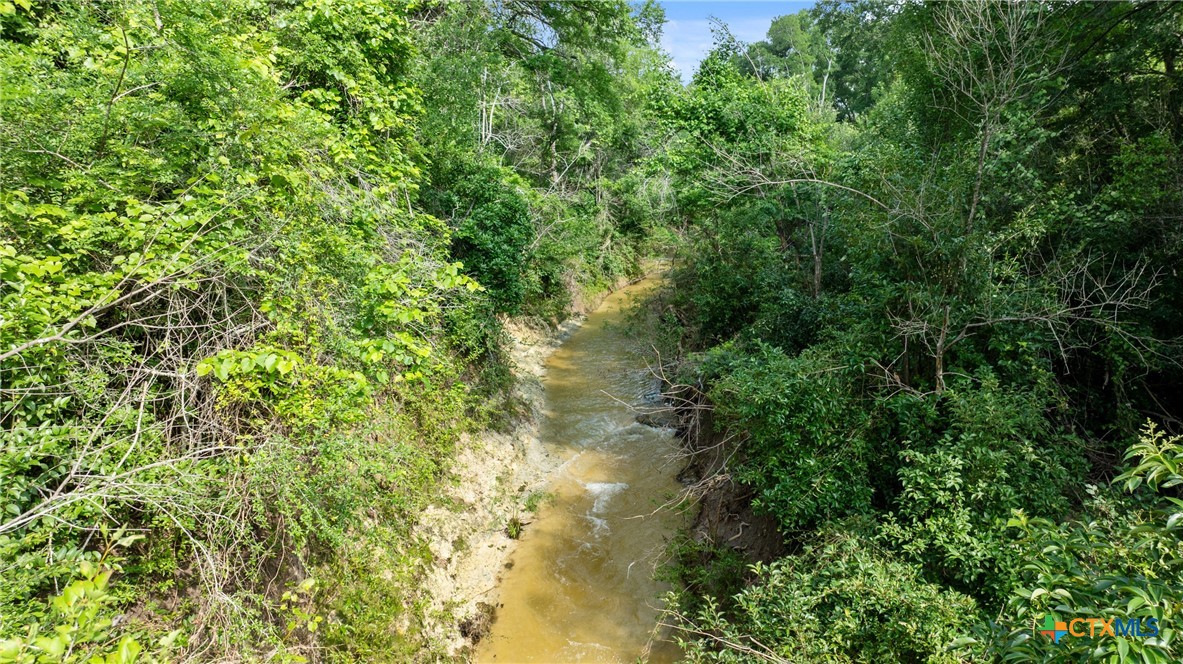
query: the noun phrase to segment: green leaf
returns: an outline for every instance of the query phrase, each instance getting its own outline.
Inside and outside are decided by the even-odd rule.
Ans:
[[[142,534],[133,534],[121,538],[116,542],[119,547],[126,547],[135,542],[146,538],[146,535]]]

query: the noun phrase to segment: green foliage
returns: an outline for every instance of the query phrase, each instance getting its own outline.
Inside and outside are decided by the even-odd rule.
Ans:
[[[636,114],[621,111],[667,73],[641,70],[659,60],[625,3],[586,3],[576,8],[533,2],[428,4],[379,0],[186,2],[0,3],[0,359],[0,615],[0,638],[19,637],[43,621],[42,600],[71,585],[79,565],[93,563],[96,545],[88,533],[114,520],[151,534],[131,552],[118,591],[88,597],[95,633],[69,638],[107,648],[146,624],[198,634],[188,648],[204,657],[354,660],[431,651],[417,626],[431,619],[415,584],[428,564],[410,533],[441,479],[459,434],[514,417],[504,404],[512,381],[500,315],[550,303],[559,316],[578,290],[632,270],[655,218],[621,202],[635,189],[619,185],[647,150]],[[488,132],[515,138],[514,147],[495,157]],[[117,609],[135,618],[99,625]],[[603,199],[578,193],[593,186],[612,193]],[[312,576],[322,581],[315,589],[295,585]],[[606,239],[621,246],[598,255]]]
[[[90,664],[131,664],[138,661],[167,661],[169,652],[179,635],[179,630],[166,634],[148,654],[138,640],[130,634],[118,635],[114,629],[118,598],[110,589],[112,576],[123,571],[117,551],[143,539],[143,535],[124,535],[124,529],[109,534],[104,526],[101,534],[106,543],[100,551],[78,563],[72,580],[42,608],[35,609],[34,618],[15,638],[0,640],[0,662],[7,664],[32,664],[40,662],[86,662]]]
[[[532,513],[537,513],[540,508],[544,505],[555,502],[555,494],[545,491],[533,491],[527,495],[522,505],[526,511]]]
[[[659,98],[658,111],[675,136],[663,158],[677,185],[679,208],[695,217],[683,266],[675,272],[675,302],[687,327],[687,341],[696,346],[717,343],[744,332],[794,351],[814,341],[820,318],[824,315],[823,288],[832,279],[823,259],[834,243],[826,192],[816,189],[817,171],[830,167],[821,123],[809,113],[806,94],[790,80],[776,79],[753,84],[735,64],[747,61],[736,54],[734,45],[724,43],[708,56],[685,93]],[[806,263],[815,268],[810,274],[801,270]],[[808,298],[799,297],[802,289],[810,293]]]
[[[546,2],[518,0],[506,3],[446,3],[437,8],[438,18],[422,36],[423,48],[432,55],[422,62],[416,77],[427,107],[440,110],[425,117],[418,138],[433,161],[419,199],[426,208],[455,228],[451,252],[488,289],[495,313],[523,313],[561,319],[583,287],[598,291],[624,276],[636,276],[649,234],[662,226],[661,209],[641,202],[655,175],[640,168],[657,135],[644,116],[651,91],[668,86],[672,77],[650,41],[658,7],[652,4],[631,8],[619,2]]]
[[[741,218],[749,224],[723,224],[702,232],[702,236],[694,239],[704,250],[696,256],[693,263],[676,275],[680,285],[679,302],[692,328],[695,340],[706,342],[725,340],[759,319],[767,317],[768,301],[779,288],[774,287],[784,278],[783,261],[775,239],[751,232],[752,220]]]
[[[289,636],[297,629],[303,629],[310,633],[315,633],[323,621],[323,616],[312,613],[310,596],[315,586],[315,579],[307,578],[291,589],[283,593],[280,599],[280,610],[288,612],[290,616],[286,623],[286,629]]]
[[[1054,658],[1092,658],[1116,662],[1135,658],[1150,662],[1169,662],[1178,660],[1175,622],[1183,609],[1183,584],[1179,583],[1177,569],[1183,555],[1183,541],[1180,537],[1183,501],[1161,491],[1180,482],[1177,463],[1183,454],[1179,437],[1168,438],[1149,423],[1126,456],[1138,464],[1115,479],[1113,488],[1124,487],[1133,494],[1123,497],[1119,491],[1091,488],[1087,510],[1090,520],[1059,523],[1018,513],[1006,525],[1018,533],[1016,540],[1023,553],[1020,577],[1002,615],[992,629],[979,629],[979,636],[995,652],[1011,661],[1047,661]],[[1063,637],[1059,645],[1033,633],[1033,626],[1047,615],[1065,623],[1075,618],[1157,620],[1159,635],[1141,639],[1118,635],[1099,638]]]
[[[708,541],[698,541],[683,533],[673,541],[669,548],[670,560],[661,571],[662,576],[676,586],[676,590],[672,592],[668,603],[688,615],[697,615],[706,610],[713,610],[717,601],[729,607],[735,595],[741,591],[752,576],[746,562],[741,554],[727,546],[713,544]]]
[[[657,46],[662,10],[654,3],[529,0],[456,3],[249,0],[64,3],[0,0],[0,569],[0,633],[8,659],[126,661],[149,656],[136,648],[180,627],[196,636],[184,656],[366,659],[439,655],[421,630],[429,603],[411,591],[432,561],[413,533],[461,433],[511,419],[504,316],[562,317],[581,296],[639,274],[646,254],[682,247],[660,317],[670,347],[699,354],[681,370],[710,397],[728,450],[726,470],[779,525],[794,553],[749,575],[733,550],[680,543],[685,615],[721,642],[689,646],[693,657],[727,659],[767,647],[787,658],[876,661],[1083,656],[1177,660],[1170,638],[1050,644],[1028,635],[1037,615],[1157,617],[1166,624],[1178,614],[1179,440],[1138,424],[1180,421],[1179,397],[1183,238],[1172,227],[1181,199],[1180,27],[1176,5],[833,2],[773,21],[765,41],[745,46],[725,34],[686,88],[678,85]],[[116,587],[114,562],[91,535],[122,522],[150,535],[130,549]],[[946,647],[986,615],[996,618],[956,653]],[[1093,485],[1116,474],[1129,495]]]
[[[528,252],[533,235],[533,227],[526,195],[527,185],[507,169],[470,165],[446,170],[433,178],[434,185],[442,189],[433,193],[430,206],[440,216],[452,219],[454,230],[452,241],[452,255],[466,266],[469,274],[489,290],[495,313],[516,313],[526,296],[525,271],[530,259]]]
[[[1069,505],[1066,493],[1084,470],[1076,442],[1070,438],[1056,440],[1044,416],[1049,404],[1032,393],[1003,390],[995,379],[987,378],[979,385],[948,391],[948,415],[945,433],[933,441],[906,441],[897,474],[900,484],[895,511],[885,516],[880,535],[910,557],[922,563],[929,574],[969,594],[984,598],[1005,596],[1013,580],[1013,569],[1021,564],[1012,547],[1007,546],[996,526],[1018,508],[1056,520],[1067,513]]]
[[[520,518],[516,514],[510,518],[506,524],[505,532],[508,537],[515,540],[520,538],[523,532],[524,524]]]
[[[708,361],[706,371],[722,371],[724,376],[709,393],[723,425],[746,433],[747,439],[741,445],[742,459],[736,469],[737,479],[760,490],[755,505],[776,517],[785,532],[813,527],[827,520],[866,513],[870,506],[871,492],[868,477],[868,451],[859,421],[863,416],[840,369],[819,353],[807,353],[792,359],[777,349],[761,344],[751,355],[717,368]]]
[[[823,2],[810,11],[774,19],[765,41],[744,46],[725,31],[688,88],[658,96],[657,108],[672,137],[662,158],[689,230],[667,302],[668,354],[682,353],[679,375],[713,405],[719,476],[704,482],[738,481],[757,507],[776,518],[791,554],[778,563],[792,577],[764,595],[749,587],[749,617],[737,617],[727,598],[679,598],[682,607],[701,607],[698,656],[757,657],[767,651],[808,659],[910,661],[946,659],[1168,661],[1178,658],[1169,639],[1072,639],[1060,647],[1031,632],[1045,613],[1070,617],[1172,617],[1177,611],[1174,486],[1155,496],[1148,489],[1177,482],[1177,445],[1167,436],[1137,430],[1147,416],[1177,428],[1183,408],[1174,387],[1181,374],[1180,235],[1163,224],[1180,204],[1180,15],[1132,4],[1034,5],[977,0],[954,3]],[[814,596],[800,563],[832,543],[834,530],[856,528],[861,547],[883,547],[858,557],[868,568],[887,567],[909,584],[899,595],[972,597],[980,608],[956,621],[934,617],[941,639],[911,641],[901,634],[859,650],[813,651],[814,641],[796,640],[797,618],[813,615]],[[874,624],[860,595],[834,593],[833,623]],[[1095,487],[1117,474],[1133,495]],[[865,588],[870,597],[895,579],[878,579]],[[1121,455],[1136,465],[1122,475]]]
[[[681,625],[708,636],[703,640],[686,644],[689,661],[699,662],[765,661],[770,655],[781,662],[958,662],[962,658],[946,649],[978,616],[974,600],[923,580],[911,567],[852,534],[832,533],[822,535],[822,544],[772,564],[752,566],[757,580],[734,597],[734,608],[725,611],[711,601]]]

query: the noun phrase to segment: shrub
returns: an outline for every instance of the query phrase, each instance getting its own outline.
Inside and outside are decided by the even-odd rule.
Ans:
[[[914,568],[855,535],[831,529],[819,536],[819,544],[769,565],[753,565],[757,581],[734,596],[734,608],[726,612],[711,600],[695,614],[680,617],[676,625],[704,638],[683,644],[691,662],[729,662],[768,661],[769,655],[788,662],[956,662],[961,660],[947,649],[977,618],[977,607],[973,599],[925,581]]]
[[[1028,390],[1003,388],[988,375],[976,383],[968,382],[945,393],[941,406],[948,414],[945,432],[911,431],[919,439],[903,441],[898,472],[899,488],[894,510],[886,515],[880,529],[884,539],[922,565],[931,576],[981,598],[1003,599],[1013,570],[1019,563],[1012,548],[1005,545],[998,527],[1016,508],[1057,520],[1069,509],[1069,491],[1076,488],[1073,479],[1085,472],[1077,441],[1055,431],[1045,414],[1049,408],[1048,399]]]
[[[824,352],[812,349],[793,359],[767,344],[759,344],[732,360],[719,350],[710,355],[727,364],[723,367],[707,365],[711,372],[725,369],[723,377],[709,392],[721,424],[745,435],[740,445],[740,460],[733,473],[738,480],[757,489],[756,507],[776,517],[785,532],[814,527],[827,521],[869,512],[871,498],[867,444],[862,435],[868,415],[860,408],[841,367],[835,365]]]
[[[1021,549],[1023,561],[1015,587],[999,620],[979,627],[976,635],[997,656],[1015,662],[1103,658],[1113,661],[1136,659],[1154,664],[1179,661],[1175,622],[1183,612],[1183,586],[1177,569],[1183,561],[1183,500],[1172,494],[1183,481],[1183,437],[1168,437],[1149,423],[1125,457],[1137,464],[1115,479],[1111,490],[1094,488],[1083,512],[1087,517],[1059,524],[1019,512],[1006,524]],[[1156,637],[1133,638],[1117,635],[1080,638],[1065,635],[1059,643],[1036,633],[1047,616],[1065,623],[1077,618],[1137,620],[1149,628],[1149,619],[1156,619],[1159,631]]]
[[[432,179],[433,189],[425,193],[424,200],[430,210],[450,221],[453,231],[451,250],[453,258],[464,263],[466,272],[488,290],[497,313],[516,313],[527,295],[524,277],[529,260],[528,246],[533,236],[533,224],[528,203],[525,197],[526,184],[508,169],[476,163],[466,162],[437,168]]]

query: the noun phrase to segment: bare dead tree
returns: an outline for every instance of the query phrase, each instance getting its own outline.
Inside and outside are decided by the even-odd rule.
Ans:
[[[885,382],[894,389],[915,392],[907,378],[909,371],[900,367],[909,346],[923,348],[933,363],[934,392],[940,394],[946,387],[947,357],[954,347],[990,329],[1006,324],[1021,324],[1046,329],[1057,345],[1065,366],[1070,352],[1090,347],[1096,341],[1089,341],[1082,328],[1093,327],[1125,342],[1145,363],[1148,355],[1171,363],[1173,356],[1163,351],[1173,342],[1158,340],[1132,327],[1129,322],[1131,313],[1146,309],[1153,303],[1152,294],[1160,282],[1160,274],[1141,262],[1122,270],[1114,261],[1087,255],[1062,261],[1056,260],[1037,266],[1038,278],[990,279],[986,291],[971,302],[957,302],[941,297],[910,297],[906,303],[906,311],[889,312],[890,322],[906,351],[887,365],[880,365]]]
[[[1054,78],[1067,62],[1067,53],[1048,28],[1050,11],[1047,4],[993,0],[964,0],[934,6],[935,30],[924,35],[925,56],[932,71],[952,92],[957,103],[949,105],[937,101],[938,105],[953,112],[969,125],[978,128],[979,137],[968,210],[965,215],[964,226],[966,233],[973,233],[980,206],[982,188],[992,141],[1001,129],[1003,110],[1015,101],[1029,97],[1044,81]]]

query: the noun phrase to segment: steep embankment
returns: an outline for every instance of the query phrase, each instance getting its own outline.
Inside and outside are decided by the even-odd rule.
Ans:
[[[612,290],[579,298],[574,316],[556,327],[522,320],[507,322],[506,330],[512,340],[510,354],[515,370],[514,401],[522,405],[522,414],[509,431],[488,431],[461,439],[451,470],[451,479],[443,495],[422,516],[416,534],[429,547],[434,565],[427,571],[422,587],[431,604],[424,613],[424,633],[431,643],[452,655],[461,655],[484,636],[493,620],[500,593],[499,584],[519,541],[510,537],[507,526],[515,516],[530,524],[529,497],[541,495],[551,487],[557,472],[571,458],[544,441],[541,428],[546,396],[543,384],[551,355],[584,324],[588,313],[597,309],[605,298],[637,281],[619,280]],[[649,274],[661,266],[651,264]]]
[[[527,495],[542,488],[561,460],[543,447],[539,434],[539,421],[543,404],[542,382],[548,357],[584,320],[581,314],[552,329],[519,322],[506,325],[513,342],[511,356],[516,369],[515,399],[525,406],[525,414],[509,432],[488,431],[476,437],[464,436],[452,468],[453,479],[439,501],[424,512],[417,534],[427,541],[434,560],[423,587],[431,602],[425,633],[453,655],[472,643],[472,636],[483,632],[492,611],[481,605],[495,606],[498,579],[515,543],[505,528]]]

